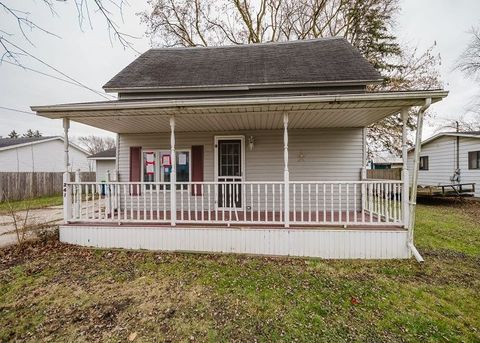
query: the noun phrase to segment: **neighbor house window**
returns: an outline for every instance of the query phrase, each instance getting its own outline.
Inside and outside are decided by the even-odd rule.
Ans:
[[[421,158],[420,156],[419,170],[428,170],[429,168],[429,160],[428,156],[422,156]]]
[[[142,157],[143,157],[142,166],[143,170],[142,174],[143,178],[142,181],[147,182],[170,182],[171,166],[162,165],[162,161],[165,161],[164,156],[170,155],[170,150],[143,150]],[[191,156],[190,150],[184,150],[180,149],[176,151],[176,178],[177,182],[189,182],[191,179],[191,172],[190,168],[191,164],[190,160]],[[165,189],[169,189],[168,184]],[[180,185],[176,187],[180,190]],[[147,184],[147,189],[151,189],[150,188]],[[182,188],[186,188],[186,184],[185,186]],[[155,186],[151,187],[154,189]]]
[[[468,153],[469,169],[480,169],[480,151],[473,151]]]

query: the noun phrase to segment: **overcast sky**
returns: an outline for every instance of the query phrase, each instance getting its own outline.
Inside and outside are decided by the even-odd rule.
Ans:
[[[116,42],[110,43],[109,36],[105,23],[97,12],[91,15],[93,30],[87,25],[80,29],[73,1],[54,3],[59,16],[53,16],[41,1],[25,0],[2,0],[6,3],[16,7],[22,6],[31,13],[29,17],[43,27],[58,34],[61,38],[50,36],[37,30],[28,33],[35,46],[28,46],[19,34],[14,20],[7,21],[7,15],[0,9],[0,19],[2,27],[18,34],[8,38],[23,47],[27,48],[34,54],[71,77],[94,89],[101,91],[101,87],[113,76],[134,59],[137,55],[133,50],[125,49]],[[454,118],[465,113],[474,96],[480,96],[480,86],[453,69],[456,60],[469,41],[468,29],[480,24],[480,1],[476,0],[453,1],[449,0],[403,0],[396,30],[400,40],[424,50],[436,42],[436,48],[442,59],[441,73],[445,88],[451,92],[443,102],[433,105],[437,119],[431,120],[425,128],[424,138],[434,133],[434,121],[446,118]],[[3,62],[0,66],[0,136],[5,136],[13,129],[21,133],[30,128],[41,132],[45,135],[62,135],[61,121],[37,117],[31,114],[15,112],[1,108],[5,107],[28,112],[31,105],[39,105],[104,100],[100,96],[88,90],[65,83]],[[142,52],[149,48],[149,41],[144,36],[145,28],[135,14],[144,10],[147,6],[144,0],[130,0],[130,6],[124,9],[124,22],[121,26],[123,31],[142,38],[134,41],[136,50]],[[76,137],[90,134],[109,135],[108,132],[79,124],[72,124],[71,134]],[[26,66],[50,74],[54,73],[44,66],[25,57],[24,62]]]

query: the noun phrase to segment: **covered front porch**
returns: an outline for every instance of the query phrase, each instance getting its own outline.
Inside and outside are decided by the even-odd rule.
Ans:
[[[423,113],[430,104],[446,96],[444,91],[424,91],[418,92],[335,95],[317,95],[265,98],[126,101],[86,104],[61,105],[33,109],[50,118],[63,118],[66,142],[70,120],[117,132],[117,169],[108,174],[104,183],[87,183],[77,178],[72,181],[65,175],[64,192],[65,224],[61,226],[61,236],[68,242],[103,247],[141,248],[163,250],[235,252],[337,258],[407,258],[414,251],[411,209],[416,203],[409,201],[409,189],[412,185],[411,199],[415,199],[416,169],[411,186],[407,166],[407,119],[409,108],[418,106],[417,151],[419,146]],[[403,128],[403,164],[402,180],[367,180],[366,175],[365,128],[383,118],[402,112]],[[341,161],[336,170],[325,172],[324,165],[335,165],[334,160],[326,160],[320,146],[313,145],[313,154],[318,169],[310,168],[308,173],[292,173],[304,153],[296,146],[295,154],[291,155],[291,136],[335,134],[350,130],[345,142],[359,155]],[[234,158],[233,169],[221,163],[219,136],[229,142],[240,141],[242,151],[255,150],[257,137],[262,137],[267,132],[277,132],[281,164],[267,162],[278,152],[266,153],[256,160],[247,158],[241,152]],[[179,164],[177,151],[185,151],[184,143],[177,143],[207,136],[202,153],[202,178],[189,176],[186,180],[177,180]],[[163,168],[156,178],[147,179],[144,162],[151,157],[143,157],[142,170],[135,173],[131,156],[149,153],[163,157],[165,146],[158,143],[168,137],[169,145],[167,152],[171,159],[167,178]],[[261,173],[245,172],[245,165],[261,165]],[[333,154],[343,154],[341,146],[332,145]],[[150,136],[148,145],[138,143]],[[360,137],[359,142],[348,137]],[[141,150],[131,150],[137,144]],[[65,159],[68,165],[68,145]],[[252,248],[260,244],[264,249]]]

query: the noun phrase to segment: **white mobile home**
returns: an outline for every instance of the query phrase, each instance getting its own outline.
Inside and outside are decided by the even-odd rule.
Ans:
[[[417,107],[421,123],[424,109],[448,95],[444,90],[401,92],[367,92],[367,85],[381,83],[382,77],[362,55],[343,38],[333,38],[280,43],[204,48],[173,48],[149,50],[124,69],[104,86],[105,91],[118,93],[118,101],[31,107],[41,116],[63,120],[67,137],[70,120],[118,133],[118,179],[107,181],[105,194],[98,194],[98,184],[66,180],[64,199],[65,222],[60,228],[61,241],[90,246],[134,248],[173,251],[222,252],[323,257],[328,258],[406,258],[415,252],[409,214],[406,128],[404,124],[404,180],[366,180],[365,128],[384,118],[401,113],[405,124],[410,107]]]
[[[0,138],[0,172],[65,172],[64,157],[64,137],[53,137],[31,137],[9,138]],[[70,160],[68,170],[73,171],[79,170],[83,172],[88,172],[93,170],[94,166],[87,158],[89,152],[70,142]]]
[[[440,133],[424,141],[422,145],[419,164],[418,185],[426,187],[431,186],[435,187],[441,185],[475,184],[475,188],[474,197],[480,197],[480,131],[474,132],[448,132]],[[408,162],[409,168],[413,168],[413,160],[414,152],[410,151],[408,155]]]

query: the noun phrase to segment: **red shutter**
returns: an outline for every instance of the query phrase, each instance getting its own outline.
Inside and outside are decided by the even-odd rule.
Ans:
[[[130,147],[130,182],[140,182],[141,180],[141,147]],[[138,188],[134,185],[133,187],[132,185],[132,195],[136,195],[140,193],[140,188]]]
[[[200,182],[204,181],[204,146],[203,145],[199,146],[191,146],[192,155],[192,159],[191,164],[192,174],[191,178],[192,182]],[[195,190],[192,186],[192,195],[202,196],[201,190],[201,186],[197,185]]]

